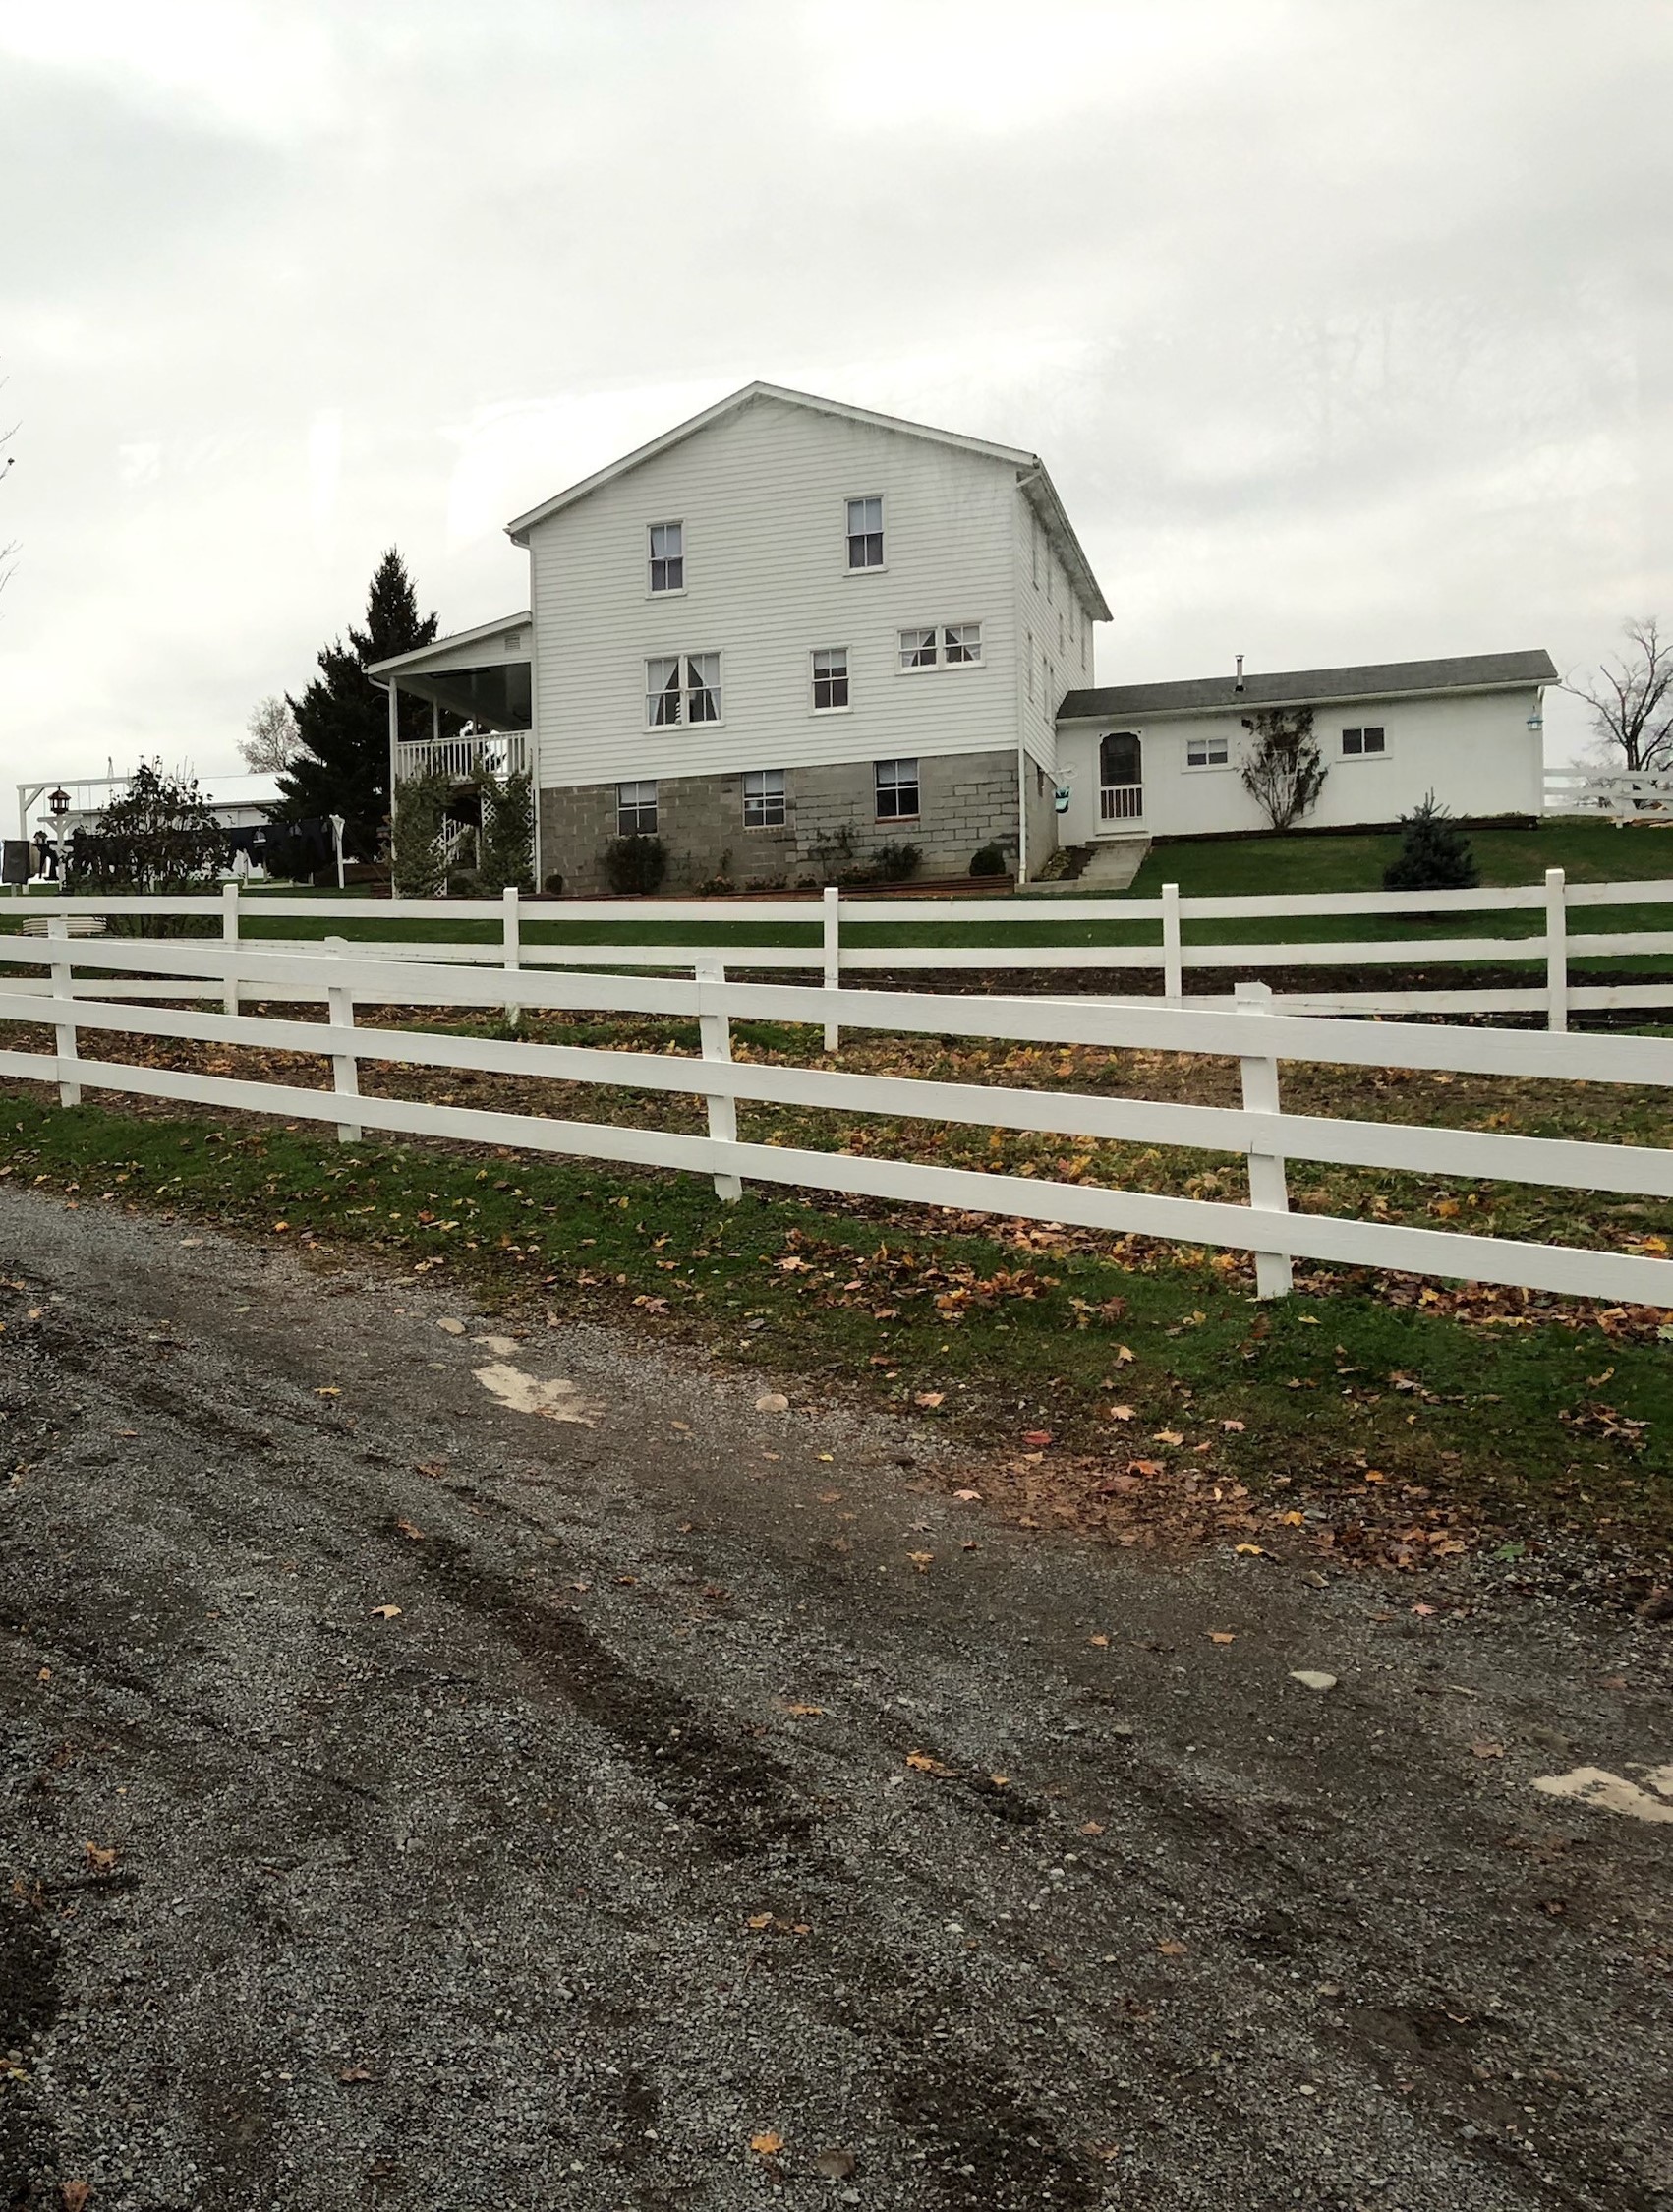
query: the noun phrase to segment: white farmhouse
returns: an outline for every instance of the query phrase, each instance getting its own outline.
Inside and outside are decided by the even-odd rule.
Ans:
[[[1238,774],[1251,720],[1264,706],[1310,705],[1331,772],[1311,823],[1387,821],[1433,787],[1456,814],[1539,810],[1538,687],[1556,676],[1543,653],[1111,690],[1093,689],[1093,627],[1111,612],[1045,466],[1036,454],[756,382],[521,515],[507,529],[530,562],[527,608],[377,666],[390,696],[391,784],[436,768],[464,781],[481,761],[531,773],[537,791],[537,879],[578,894],[606,888],[606,848],[620,836],[655,834],[666,847],[670,890],[722,876],[745,887],[815,881],[911,844],[927,877],[962,875],[985,845],[1026,880],[1061,843],[1260,828]],[[401,741],[398,694],[432,702],[433,739]],[[445,734],[442,713],[470,718],[468,734]]]

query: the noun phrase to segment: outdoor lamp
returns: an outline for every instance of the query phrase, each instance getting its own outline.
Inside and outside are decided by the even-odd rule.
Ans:
[[[72,802],[69,793],[60,786],[50,793],[47,803],[51,814],[56,818],[61,818],[69,812]]]

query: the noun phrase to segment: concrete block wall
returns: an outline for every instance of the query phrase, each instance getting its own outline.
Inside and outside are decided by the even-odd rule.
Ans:
[[[876,819],[874,766],[871,760],[786,770],[786,823],[779,829],[744,829],[741,773],[658,779],[659,834],[669,854],[665,890],[685,890],[723,871],[743,889],[760,882],[813,883],[841,863],[829,856],[846,828],[854,860],[864,863],[882,844],[908,843],[921,847],[923,877],[963,875],[979,846],[997,843],[1014,869],[1019,838],[1015,753],[995,751],[921,759],[918,820],[880,822]],[[605,892],[604,850],[616,834],[616,785],[611,783],[541,790],[541,874],[560,873],[569,893]],[[1029,788],[1030,846],[1044,834],[1055,843],[1049,788],[1042,800]]]

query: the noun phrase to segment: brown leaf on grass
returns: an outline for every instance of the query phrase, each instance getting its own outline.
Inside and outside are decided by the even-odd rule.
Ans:
[[[1116,1350],[1114,1357],[1114,1365],[1119,1368],[1136,1363],[1136,1356],[1128,1346],[1119,1345]]]
[[[1136,1410],[1132,1405],[1111,1405],[1107,1410],[1109,1418],[1122,1423],[1128,1422],[1136,1418]]]
[[[953,1496],[958,1500],[964,1502],[981,1502],[982,1492],[973,1488],[961,1488],[954,1491]]]
[[[908,1768],[940,1778],[956,1778],[957,1771],[922,1751],[911,1751],[906,1756],[905,1763]]]
[[[1183,1443],[1184,1439],[1183,1432],[1169,1430],[1153,1432],[1152,1440],[1171,1446],[1178,1446]]]
[[[388,1620],[401,1616],[402,1610],[401,1606],[391,1603],[387,1603],[372,1608],[373,1616]]]
[[[1170,1957],[1181,1957],[1187,1954],[1188,1948],[1186,1944],[1175,1939],[1166,1939],[1159,1943],[1158,1950],[1161,1954]]]
[[[1505,1746],[1499,1742],[1487,1740],[1478,1740],[1471,1743],[1471,1748],[1474,1757],[1481,1760],[1499,1759],[1504,1756]]]
[[[769,1911],[747,1917],[746,1925],[750,1930],[759,1932],[769,1929],[773,1925],[774,1915]]]
[[[752,2136],[749,2143],[751,2150],[763,2156],[771,2156],[785,2148],[785,2139],[778,2130],[765,2129]]]
[[[448,1471],[446,1463],[437,1461],[423,1463],[415,1463],[415,1471],[428,1479],[434,1480],[442,1479]]]
[[[790,1717],[822,1717],[827,1710],[817,1704],[801,1703],[790,1703],[785,1705],[784,1710]]]
[[[374,2077],[371,2069],[361,2064],[342,2068],[337,2077],[340,2083],[347,2084],[371,2081]]]
[[[1091,1819],[1080,1825],[1078,1833],[1084,1836],[1094,1837],[1105,1833],[1105,1824]]]
[[[1219,1425],[1223,1431],[1230,1433],[1245,1433],[1246,1424],[1240,1420],[1228,1419],[1223,1419]]]
[[[1136,1459],[1128,1462],[1126,1473],[1152,1478],[1165,1472],[1163,1463],[1147,1459]]]
[[[1052,1431],[1041,1429],[1024,1430],[1020,1441],[1032,1448],[1043,1449],[1051,1444],[1053,1438]]]
[[[1089,1636],[1088,1641],[1091,1646],[1101,1649],[1108,1649],[1111,1640],[1107,1634],[1095,1633]]]
[[[84,1859],[89,1870],[99,1873],[108,1872],[117,1865],[119,1854],[116,1847],[100,1847],[87,1838],[84,1843]]]
[[[425,1533],[408,1519],[399,1518],[395,1525],[398,1532],[410,1541],[424,1541]]]
[[[1208,1639],[1217,1645],[1228,1646],[1236,1641],[1235,1632],[1208,1632]]]
[[[945,1393],[940,1391],[928,1391],[915,1394],[913,1403],[920,1408],[931,1409],[941,1406],[945,1401]]]
[[[934,1561],[935,1553],[926,1551],[914,1551],[907,1555],[916,1572],[925,1574]]]
[[[90,2197],[90,2184],[84,2180],[77,2179],[64,2181],[60,2185],[59,2193],[63,2212],[83,2212]]]

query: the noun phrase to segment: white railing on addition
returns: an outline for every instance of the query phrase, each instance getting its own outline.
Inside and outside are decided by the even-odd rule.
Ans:
[[[487,766],[496,774],[521,773],[529,768],[531,739],[526,732],[497,732],[399,743],[396,762],[397,797],[399,781],[442,770],[464,782]]]
[[[1293,1158],[1411,1173],[1673,1198],[1673,1150],[1284,1113],[1279,1073],[1287,1061],[1673,1087],[1673,1042],[1657,1037],[1586,1036],[1309,1019],[1274,1013],[1265,985],[1243,984],[1232,1008],[890,992],[730,982],[714,955],[702,955],[695,978],[542,973],[389,960],[377,947],[276,951],[199,938],[74,945],[58,916],[49,942],[0,937],[0,1021],[51,1032],[49,1049],[0,1048],[0,1076],[55,1083],[66,1107],[92,1088],[333,1124],[346,1141],[375,1130],[712,1175],[721,1197],[735,1198],[744,1181],[1067,1224],[1254,1252],[1261,1296],[1283,1295],[1296,1257],[1673,1308],[1673,1261],[1633,1252],[1567,1247],[1289,1210],[1284,1163]],[[1232,1108],[731,1061],[733,1019],[925,1034],[1235,1057],[1242,1068],[1242,1105]],[[1247,1205],[739,1139],[739,1100],[1241,1155],[1250,1163]],[[361,1093],[366,1062],[477,1071],[706,1098],[707,1135],[561,1116],[469,1108]],[[540,1009],[697,1019],[701,1058],[355,1025],[357,1005]],[[120,1057],[133,1036],[318,1055],[331,1069],[331,1088],[159,1067]],[[120,1002],[109,977],[160,975],[236,1000],[239,987],[269,1005],[288,997],[327,1009],[325,1021]],[[82,1057],[80,1039],[90,1032],[116,1057]],[[46,966],[31,991],[5,970]]]

